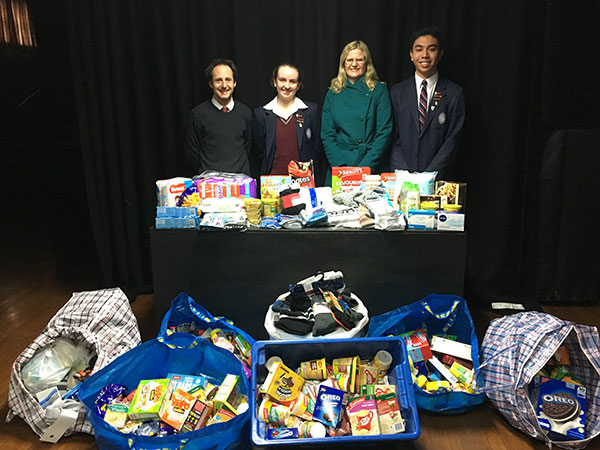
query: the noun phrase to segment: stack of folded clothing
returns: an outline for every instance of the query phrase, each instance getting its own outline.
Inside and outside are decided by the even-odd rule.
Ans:
[[[304,336],[312,332],[312,336],[322,336],[332,333],[341,327],[346,330],[354,329],[364,316],[358,309],[358,302],[346,285],[342,273],[338,271],[320,272],[320,273],[289,286],[289,293],[277,299],[271,308],[274,314],[273,324],[277,328],[291,334]]]

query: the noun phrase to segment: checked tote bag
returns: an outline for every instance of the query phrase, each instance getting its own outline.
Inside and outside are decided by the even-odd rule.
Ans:
[[[586,447],[590,440],[600,433],[600,341],[597,328],[565,321],[548,314],[537,312],[523,312],[493,320],[488,328],[481,347],[482,362],[479,368],[478,380],[489,398],[513,427],[548,444],[570,449],[578,449]],[[586,439],[561,442],[550,440],[539,425],[533,406],[529,398],[529,384],[537,372],[548,362],[560,345],[565,345],[569,351],[571,372],[585,384],[587,390]]]
[[[27,390],[21,377],[21,369],[35,354],[38,350],[51,345],[59,336],[67,337],[76,342],[84,342],[97,353],[97,360],[93,371],[96,372],[120,355],[135,347],[141,343],[139,328],[126,296],[119,288],[74,293],[64,306],[53,317],[39,336],[21,353],[12,366],[9,389],[7,423],[17,416],[21,417],[32,429],[37,434],[41,436],[52,423],[46,419],[46,413],[32,393]],[[64,435],[69,435],[76,431],[92,434],[92,426],[86,418],[85,411],[82,405],[75,424],[67,430]]]

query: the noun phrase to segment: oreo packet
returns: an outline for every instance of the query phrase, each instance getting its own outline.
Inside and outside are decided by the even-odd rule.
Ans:
[[[533,380],[532,404],[537,404],[535,408],[537,418],[541,428],[545,431],[550,439],[554,441],[577,440],[585,439],[586,407],[586,387],[538,375]]]
[[[344,391],[327,386],[321,385],[318,392],[313,415],[313,420],[332,427],[337,428],[340,424],[345,407],[347,403],[347,395]]]

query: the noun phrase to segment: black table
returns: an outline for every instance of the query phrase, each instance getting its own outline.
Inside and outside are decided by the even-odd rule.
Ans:
[[[205,231],[191,230],[157,230],[152,227],[150,231],[156,314],[159,322],[178,293],[185,292],[214,315],[226,316],[256,339],[269,339],[263,324],[267,309],[281,293],[287,292],[289,285],[321,271],[338,270],[343,272],[348,287],[363,301],[371,317],[418,300],[431,293],[463,295],[466,243],[466,232],[408,231],[394,232],[324,228],[293,230]]]

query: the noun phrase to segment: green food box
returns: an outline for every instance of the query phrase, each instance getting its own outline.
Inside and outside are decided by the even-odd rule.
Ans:
[[[133,420],[146,419],[159,419],[164,409],[168,403],[168,399],[170,395],[170,379],[153,379],[151,380],[140,380],[135,394],[128,411],[128,417]]]

